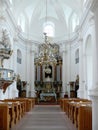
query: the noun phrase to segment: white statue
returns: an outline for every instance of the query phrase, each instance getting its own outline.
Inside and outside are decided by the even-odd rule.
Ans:
[[[2,32],[2,41],[1,41],[3,46],[7,49],[11,49],[11,43],[8,31],[5,29],[3,29]]]
[[[2,29],[1,33],[0,42],[0,66],[3,67],[3,63],[4,59],[9,59],[12,54],[13,51],[11,49],[11,43],[8,31],[6,29]]]

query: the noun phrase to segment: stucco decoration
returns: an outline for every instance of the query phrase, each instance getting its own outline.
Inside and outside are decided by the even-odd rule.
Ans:
[[[7,30],[8,29],[2,29],[1,32],[0,45],[0,67],[3,67],[3,60],[5,59],[9,59],[12,54],[11,46],[11,42],[9,34]]]

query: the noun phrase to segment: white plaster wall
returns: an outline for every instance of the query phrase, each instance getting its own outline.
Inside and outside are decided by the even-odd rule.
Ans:
[[[83,76],[84,80],[84,91],[85,95],[84,93],[85,98],[89,98],[88,93],[88,92],[91,88],[92,90],[94,86],[94,72],[95,74],[94,69],[94,65],[95,57],[94,59],[95,48],[94,50],[95,46],[95,29],[93,20],[94,20],[91,16],[91,19],[89,15],[85,21],[82,32],[83,42],[83,54],[84,58],[83,63],[83,67],[84,73],[83,74],[84,78]],[[91,47],[92,55],[92,59],[91,63],[92,61],[92,66],[89,66],[90,61],[89,60],[87,64],[87,58],[86,53],[87,49],[86,51],[87,41],[87,39],[90,34],[91,38],[91,42],[92,48]],[[90,75],[89,79],[92,80],[92,82],[91,80],[89,84],[88,83],[89,81],[87,81],[87,67],[90,67],[89,68],[89,75]],[[86,65],[88,64],[88,66]]]
[[[16,57],[15,55],[16,59],[16,65],[17,71],[16,69],[16,74],[19,74],[21,78],[21,80],[26,80],[26,66],[27,62],[26,64],[26,57],[27,59],[26,54],[26,46],[25,46],[23,42],[22,44],[22,42],[18,40],[18,41],[15,45]],[[17,52],[18,48],[21,52],[22,57],[21,64],[17,63]]]
[[[71,77],[71,79],[69,80],[74,81],[76,80],[76,76],[79,75],[79,63],[76,64],[75,61],[75,55],[76,51],[79,47],[78,42],[76,40],[75,43],[72,43],[71,48],[71,58],[70,56],[71,60],[70,59],[71,62],[70,64],[71,68],[70,69],[71,73],[70,71]]]

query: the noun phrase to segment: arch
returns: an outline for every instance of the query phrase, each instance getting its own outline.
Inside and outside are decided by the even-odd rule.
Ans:
[[[45,24],[44,22],[43,28],[43,32],[47,33],[47,36],[52,37],[54,37],[55,33],[55,27],[53,23],[51,22],[46,22]]]

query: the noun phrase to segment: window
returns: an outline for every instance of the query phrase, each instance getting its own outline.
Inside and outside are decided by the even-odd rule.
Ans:
[[[75,62],[76,64],[79,63],[79,49],[77,49],[75,53]]]
[[[22,57],[21,52],[18,48],[17,53],[17,63],[21,64],[22,60]]]
[[[54,37],[54,24],[50,22],[46,23],[45,23],[43,27],[43,32],[47,33],[47,36],[52,37]]]

